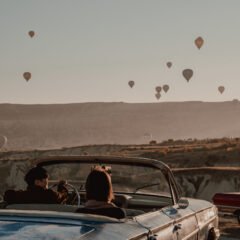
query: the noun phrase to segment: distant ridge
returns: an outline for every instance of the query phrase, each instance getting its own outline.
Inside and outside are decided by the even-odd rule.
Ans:
[[[14,104],[10,104],[6,103],[0,104],[0,135],[6,135],[8,138],[8,149],[23,149],[48,148],[63,147],[96,144],[135,144],[148,143],[152,138],[159,142],[163,140],[171,139],[204,138],[240,137],[240,102],[236,101],[224,102],[208,102],[192,101],[190,102],[178,102],[146,103],[100,102],[57,104],[38,104],[34,105]]]

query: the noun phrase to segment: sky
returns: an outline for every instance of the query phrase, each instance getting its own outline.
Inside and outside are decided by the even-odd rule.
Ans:
[[[0,28],[1,32],[0,51],[0,103],[42,104],[59,103],[100,102],[158,102],[181,101],[227,101],[240,98],[240,29],[240,0],[96,0],[0,0]],[[155,87],[168,84],[170,88],[167,93],[161,92],[161,97],[158,101],[155,96]],[[188,83],[182,75],[182,71],[188,67],[194,71],[193,76]],[[200,50],[195,46],[194,41],[200,35],[204,40],[204,44]],[[28,83],[23,77],[23,72],[31,72],[32,76]],[[35,30],[35,36],[31,39],[27,33],[31,30]],[[218,86],[225,86],[225,91],[221,95],[218,90]],[[129,80],[136,82],[132,89],[128,85]],[[165,66],[168,61],[172,62],[172,68]]]

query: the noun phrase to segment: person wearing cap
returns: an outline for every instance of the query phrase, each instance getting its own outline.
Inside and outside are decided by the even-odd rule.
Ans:
[[[4,194],[4,200],[9,204],[15,204],[13,203],[22,204],[31,203],[48,204],[65,203],[67,199],[68,193],[66,186],[66,181],[61,181],[59,182],[57,191],[51,190],[53,189],[48,189],[48,180],[49,176],[47,172],[44,168],[38,166],[29,170],[25,176],[24,180],[27,184],[26,190],[7,190]]]

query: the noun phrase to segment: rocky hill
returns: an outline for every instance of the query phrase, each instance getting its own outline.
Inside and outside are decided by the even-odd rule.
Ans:
[[[0,152],[0,197],[6,189],[13,188],[25,188],[24,176],[30,166],[34,165],[37,159],[53,156],[88,155],[112,155],[119,156],[142,157],[160,160],[167,164],[171,167],[177,181],[182,190],[184,196],[200,198],[210,200],[215,192],[233,191],[240,191],[240,180],[239,176],[240,166],[239,158],[240,154],[240,138],[235,139],[214,139],[187,141],[177,140],[179,141],[169,141],[154,145],[93,145],[68,148],[30,151],[6,151]]]

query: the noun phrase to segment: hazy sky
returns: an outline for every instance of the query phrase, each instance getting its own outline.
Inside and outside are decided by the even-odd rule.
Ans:
[[[193,100],[210,101],[222,101],[240,98],[240,0],[84,0],[0,0],[0,28],[1,32],[0,53],[0,103],[58,103],[81,102],[157,102],[155,95],[155,87],[159,85],[168,84],[171,88],[167,94],[163,93],[160,102],[167,101],[189,101]],[[188,84],[182,75],[182,71],[186,68],[194,69],[194,75]],[[199,51],[194,44],[194,39],[201,35],[205,41],[204,46]],[[32,79],[27,83],[21,75],[27,71],[32,72]],[[222,96],[217,89],[219,85],[224,85],[226,89]],[[33,39],[28,36],[28,30],[33,30],[37,33]],[[131,89],[128,85],[129,80],[135,80],[135,86]],[[174,64],[171,69],[166,68],[166,61],[170,61]]]

